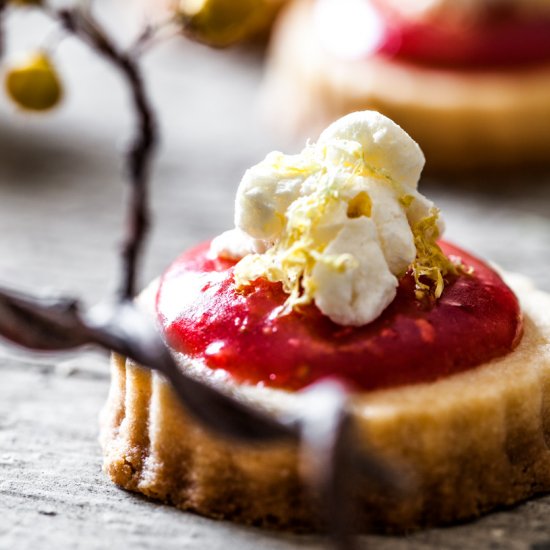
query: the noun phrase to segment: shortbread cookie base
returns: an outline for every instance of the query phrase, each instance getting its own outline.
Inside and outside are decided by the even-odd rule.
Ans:
[[[370,449],[392,466],[406,473],[412,484],[405,492],[393,494],[358,484],[357,519],[359,527],[385,531],[403,531],[475,517],[496,507],[513,504],[550,488],[550,296],[535,290],[522,279],[513,281],[513,287],[520,298],[525,315],[525,333],[517,349],[505,357],[466,372],[439,381],[355,395],[352,408],[359,431],[358,444],[368,441]],[[213,518],[226,518],[254,525],[301,530],[321,527],[315,508],[310,503],[298,471],[298,450],[294,444],[277,444],[255,448],[238,445],[206,431],[184,411],[162,378],[117,355],[112,360],[112,387],[102,415],[101,440],[104,451],[104,469],[118,486]],[[295,393],[237,384],[179,356],[181,367],[199,378],[248,403],[274,414],[298,410],[303,396]]]
[[[273,35],[264,88],[263,107],[267,117],[277,127],[300,138],[314,136],[334,120],[350,112],[367,109],[378,110],[402,126],[419,144],[426,155],[428,171],[449,172],[528,166],[550,166],[550,65],[487,71],[448,70],[400,62],[376,56],[359,60],[348,60],[335,57],[323,48],[316,33],[313,15],[313,0],[295,0],[284,12],[278,22]]]

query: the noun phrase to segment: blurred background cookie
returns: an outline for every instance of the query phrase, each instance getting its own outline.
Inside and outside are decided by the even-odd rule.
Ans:
[[[550,165],[550,3],[542,1],[465,1],[429,0],[420,2],[385,0],[295,0],[281,16],[274,33],[265,85],[264,108],[280,128],[295,135],[310,135],[334,118],[358,109],[373,108],[393,118],[418,141],[426,154],[428,171],[450,171]]]

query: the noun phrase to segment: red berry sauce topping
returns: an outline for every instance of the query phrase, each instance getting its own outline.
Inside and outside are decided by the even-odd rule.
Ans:
[[[550,61],[550,20],[521,22],[505,20],[494,23],[487,23],[471,28],[459,29],[419,23],[409,23],[388,27],[384,39],[379,45],[379,53],[423,64],[473,69],[538,64]]]
[[[415,299],[414,279],[409,273],[401,279],[395,299],[377,320],[362,327],[346,327],[335,324],[312,304],[282,316],[280,311],[287,297],[279,284],[259,279],[245,289],[236,289],[233,280],[234,261],[208,257],[209,244],[203,244],[183,254],[167,271],[162,278],[157,297],[157,311],[169,345],[175,350],[201,360],[212,369],[224,369],[240,382],[297,390],[325,377],[336,377],[358,390],[372,390],[435,380],[482,364],[491,359],[505,355],[519,343],[522,331],[521,313],[516,297],[495,272],[480,260],[443,241],[440,245],[446,254],[459,257],[465,266],[473,268],[473,274],[460,276],[447,284],[440,299],[430,304]]]
[[[485,69],[532,65],[550,62],[550,16],[522,18],[511,10],[499,9],[492,13],[486,13],[475,21],[458,23],[442,19],[438,21],[409,19],[387,7],[383,0],[377,2],[356,0],[345,5],[327,0],[318,4],[316,14],[318,31],[324,44],[335,54],[356,58],[378,55],[424,65],[463,69]]]

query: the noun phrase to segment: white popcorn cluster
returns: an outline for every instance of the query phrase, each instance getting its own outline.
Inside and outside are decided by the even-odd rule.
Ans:
[[[313,301],[322,312],[340,325],[360,326],[375,320],[395,297],[398,280],[417,259],[418,232],[415,227],[429,227],[433,243],[442,229],[434,204],[417,191],[417,183],[424,164],[424,157],[419,147],[406,132],[385,116],[373,111],[351,113],[337,121],[323,132],[316,144],[310,144],[298,155],[285,155],[275,151],[245,173],[237,192],[234,229],[214,239],[211,250],[213,254],[242,260],[234,267],[237,285],[246,285],[261,277],[281,282],[288,295],[287,309]]]

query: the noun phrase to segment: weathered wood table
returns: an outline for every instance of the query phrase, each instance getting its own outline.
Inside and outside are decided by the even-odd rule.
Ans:
[[[120,491],[103,475],[97,436],[97,416],[109,386],[107,358],[97,353],[57,356],[35,356],[4,344],[0,346],[0,549],[124,548],[249,549],[322,548],[322,538],[277,534],[205,519]],[[58,63],[68,85],[64,107],[50,116],[34,117],[18,115],[5,99],[0,99],[0,284],[35,291],[54,290],[85,297],[90,304],[109,295],[115,287],[117,263],[116,252],[122,230],[123,187],[120,156],[131,125],[125,90],[114,73],[76,41],[68,40],[59,50]],[[153,200],[155,223],[144,266],[142,282],[160,272],[179,251],[232,225],[232,200],[242,172],[272,149],[287,146],[261,125],[254,107],[261,78],[261,55],[253,52],[214,52],[178,39],[163,46],[145,58],[149,85],[157,105],[164,142],[154,171]],[[522,174],[501,178],[454,181],[424,180],[422,190],[440,205],[446,217],[449,238],[508,268],[525,273],[550,292],[550,177]],[[366,547],[391,549],[550,548],[550,495],[463,525],[421,532],[407,537],[364,537]],[[31,46],[50,32],[39,16],[15,17],[10,26],[10,48]],[[126,30],[113,16],[113,28]]]

